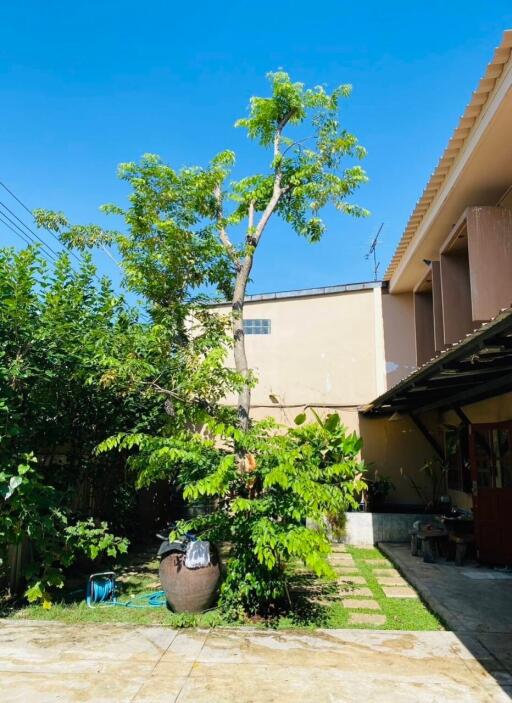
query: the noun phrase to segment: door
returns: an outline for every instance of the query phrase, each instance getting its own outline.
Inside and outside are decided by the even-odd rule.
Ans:
[[[473,500],[475,517],[475,535],[479,560],[491,564],[512,565],[512,421],[498,424],[476,424],[470,426],[470,452]]]

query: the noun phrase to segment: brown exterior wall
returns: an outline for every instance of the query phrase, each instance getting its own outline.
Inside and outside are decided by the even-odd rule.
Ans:
[[[443,316],[444,344],[451,344],[459,341],[474,328],[471,311],[469,268],[467,255],[463,253],[441,254],[441,281]]]
[[[416,336],[416,362],[419,367],[434,357],[435,353],[434,326],[434,319],[433,298],[432,291],[428,292],[414,292],[414,320]]]
[[[434,342],[435,351],[439,352],[445,347],[444,340],[442,301],[441,270],[439,261],[432,261],[431,267],[432,271],[432,286],[433,308]]]
[[[471,286],[472,318],[476,321],[488,320],[495,316],[500,309],[510,306],[512,302],[512,210],[507,208],[489,207],[468,208],[467,219],[469,263]]]
[[[384,350],[386,369],[386,378],[387,388],[390,388],[415,370],[416,364],[413,293],[409,293],[392,295],[384,293],[382,297],[382,311],[384,335]]]

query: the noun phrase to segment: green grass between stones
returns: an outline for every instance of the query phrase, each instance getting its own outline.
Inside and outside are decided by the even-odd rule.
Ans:
[[[292,571],[290,581],[294,610],[290,616],[276,618],[269,622],[259,620],[251,621],[244,624],[260,627],[270,626],[278,629],[323,627],[328,628],[411,630],[436,630],[443,629],[440,622],[419,599],[395,599],[387,598],[373,573],[375,567],[366,563],[364,559],[380,559],[388,561],[378,550],[347,547],[347,554],[352,555],[358,574],[364,577],[375,601],[379,602],[380,610],[348,610],[342,606],[341,597],[350,597],[350,592],[341,594],[336,583],[314,578],[297,565]],[[70,623],[127,623],[137,625],[163,625],[176,628],[183,627],[207,627],[232,626],[237,623],[228,622],[217,609],[201,614],[176,614],[165,608],[134,609],[116,606],[103,606],[88,608],[83,599],[85,576],[81,583],[77,582],[48,610],[36,605],[22,607],[4,611],[8,617],[58,621]],[[125,559],[113,567],[119,579],[120,600],[158,590],[158,561],[149,554],[139,554]],[[377,627],[370,624],[348,624],[351,612],[386,615],[386,623]]]

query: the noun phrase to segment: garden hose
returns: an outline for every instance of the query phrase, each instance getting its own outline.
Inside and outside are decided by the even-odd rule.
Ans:
[[[126,601],[118,601],[116,595],[117,592],[114,572],[105,572],[103,573],[91,574],[88,581],[86,591],[86,600],[87,606],[91,608],[99,606],[117,606],[130,608],[143,609],[151,607],[162,607],[166,605],[166,596],[163,590],[138,595]]]

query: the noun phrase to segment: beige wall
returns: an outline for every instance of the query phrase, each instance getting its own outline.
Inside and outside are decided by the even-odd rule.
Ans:
[[[382,307],[386,376],[387,388],[390,388],[416,369],[416,357],[415,338],[413,293],[408,293],[391,295],[386,293],[382,294]]]
[[[371,418],[360,415],[360,433],[363,440],[362,458],[368,466],[368,478],[372,479],[377,471],[380,476],[390,478],[396,488],[388,497],[388,502],[400,504],[419,504],[423,502],[410,480],[411,477],[425,496],[431,496],[431,489],[425,473],[418,471],[426,462],[436,458],[433,449],[407,415],[400,415],[391,421],[389,416],[378,418]],[[437,415],[430,415],[425,421],[431,431],[436,433]]]
[[[357,427],[357,406],[368,402],[385,390],[380,287],[333,294],[246,302],[244,313],[245,319],[258,318],[271,319],[271,335],[245,335],[249,367],[253,369],[258,381],[252,392],[252,413],[255,418],[271,414],[285,422],[291,420],[304,406],[345,408],[345,416],[352,426]],[[270,395],[278,399],[278,404],[271,401]],[[236,400],[231,397],[226,400],[231,404]],[[219,312],[226,312],[226,308],[220,307]]]

